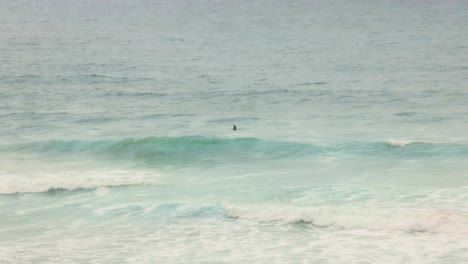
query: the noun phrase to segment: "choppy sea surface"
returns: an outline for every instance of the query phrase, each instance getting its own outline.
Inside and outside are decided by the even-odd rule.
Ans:
[[[382,263],[468,263],[468,2],[460,0],[356,1],[210,1],[182,1],[0,0],[0,263]]]

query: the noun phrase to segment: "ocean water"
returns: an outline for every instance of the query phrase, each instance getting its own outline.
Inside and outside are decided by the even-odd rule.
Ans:
[[[297,1],[218,1],[48,0],[42,1],[0,0],[0,263],[368,263],[468,263],[468,2],[460,0],[356,1],[325,0]]]

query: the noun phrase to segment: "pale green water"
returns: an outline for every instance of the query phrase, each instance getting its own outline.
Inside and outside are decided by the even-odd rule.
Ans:
[[[268,1],[202,1],[195,3],[179,1],[44,1],[40,3],[0,0],[0,263],[464,263],[468,261],[468,141],[466,136],[468,107],[468,4],[463,1],[298,1],[285,3]]]

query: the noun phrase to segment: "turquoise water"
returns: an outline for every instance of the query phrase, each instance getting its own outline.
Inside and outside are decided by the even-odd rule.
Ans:
[[[74,1],[48,0],[37,3],[15,0],[0,0],[0,263],[468,263],[468,107],[468,5],[466,1],[197,1]]]

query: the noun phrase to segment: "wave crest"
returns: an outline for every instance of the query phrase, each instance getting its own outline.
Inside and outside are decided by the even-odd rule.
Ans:
[[[135,172],[112,170],[99,170],[95,171],[73,171],[69,172],[63,171],[59,173],[38,173],[33,176],[23,175],[14,175],[8,174],[0,175],[0,194],[40,193],[45,193],[54,194],[68,191],[91,190],[109,187],[118,187],[142,185],[150,185],[158,183],[158,177],[155,173]]]
[[[2,150],[11,151],[16,151],[57,154],[95,154],[128,159],[139,159],[157,161],[174,161],[179,160],[183,161],[228,158],[233,160],[265,156],[272,158],[293,155],[303,154],[309,152],[319,151],[318,147],[298,143],[288,142],[279,142],[263,140],[254,138],[215,138],[196,136],[189,136],[185,137],[162,137],[130,138],[119,140],[108,140],[86,141],[73,140],[69,141],[57,140],[27,143],[7,146]]]
[[[112,140],[83,141],[77,140],[55,140],[34,142],[12,145],[0,146],[0,151],[15,152],[28,152],[44,154],[91,155],[98,155],[113,158],[119,158],[129,160],[142,160],[157,161],[163,163],[169,162],[218,161],[224,160],[231,162],[236,160],[257,159],[270,159],[307,156],[338,156],[343,155],[365,157],[376,157],[374,156],[401,158],[448,157],[468,157],[468,145],[451,143],[433,143],[410,141],[398,141],[392,140],[381,142],[347,142],[330,145],[319,145],[291,142],[266,140],[255,138],[224,138],[193,136],[183,137],[159,137],[131,138]]]
[[[408,140],[386,140],[385,143],[391,146],[403,147],[408,145],[413,144],[422,143],[420,142]]]

